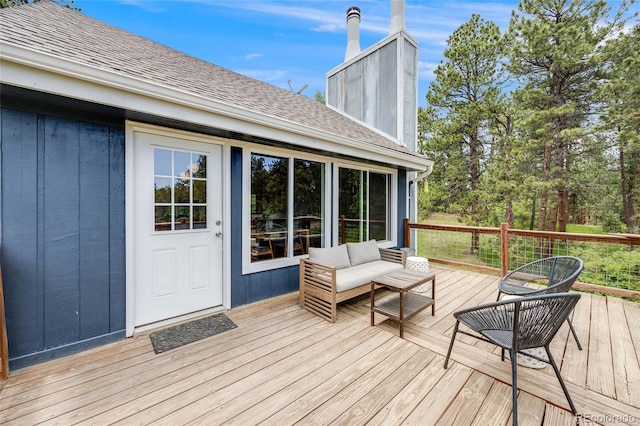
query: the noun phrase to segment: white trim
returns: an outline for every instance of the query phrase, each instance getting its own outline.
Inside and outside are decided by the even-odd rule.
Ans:
[[[312,146],[320,150],[353,156],[409,169],[422,170],[429,161],[424,157],[379,146],[307,126],[277,117],[255,112],[181,90],[59,57],[22,46],[18,46],[0,40],[0,58],[2,62],[2,82],[20,87],[79,99],[124,109],[253,135],[306,147]],[[395,142],[387,136],[391,144]]]
[[[135,147],[135,132],[150,133],[156,135],[187,139],[191,141],[214,144],[222,147],[223,183],[222,193],[224,202],[223,211],[223,235],[230,236],[230,202],[229,177],[230,167],[228,159],[230,152],[229,140],[210,136],[132,121],[126,121],[125,126],[125,215],[126,219],[125,228],[126,264],[126,290],[125,335],[129,337],[140,331],[140,327],[135,327],[134,311],[135,305],[135,257],[135,245],[134,230],[136,225],[134,221],[135,216],[134,207],[135,194],[134,175]],[[230,258],[230,238],[223,238],[223,264],[222,278],[223,306],[210,308],[214,310],[229,309],[231,305]],[[175,319],[171,319],[153,324],[154,327],[186,319],[190,314]],[[192,315],[198,316],[198,312]]]
[[[332,218],[339,218],[339,168],[346,168],[390,175],[391,194],[389,194],[389,209],[390,207],[388,222],[389,229],[387,231],[390,235],[390,239],[385,241],[379,241],[378,246],[385,248],[397,247],[397,237],[396,226],[398,218],[397,208],[398,196],[398,174],[397,170],[360,164],[351,162],[336,162],[334,172],[332,185],[333,191],[333,207]],[[339,223],[337,219],[332,225],[332,234],[335,245],[339,244],[339,231],[338,227]]]
[[[243,147],[242,222],[242,275],[277,269],[290,266],[299,265],[301,259],[309,256],[302,255],[257,262],[251,262],[251,211],[250,197],[251,193],[251,158],[252,154],[277,156],[289,159],[288,182],[288,191],[292,196],[288,197],[288,210],[287,215],[289,223],[293,222],[293,193],[294,159],[298,159],[318,162],[325,164],[325,190],[324,211],[325,233],[324,238],[325,244],[329,244],[330,230],[329,226],[331,210],[331,188],[330,173],[331,163],[328,158],[293,150],[288,150],[260,145],[249,144]],[[293,241],[288,238],[289,253],[293,253],[292,247]]]

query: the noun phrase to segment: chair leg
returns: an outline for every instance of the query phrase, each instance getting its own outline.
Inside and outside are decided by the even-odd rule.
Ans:
[[[547,345],[545,348],[549,361],[552,366],[557,377],[559,381],[566,398],[570,406],[572,412],[574,416],[577,414],[577,411],[570,396],[556,364]]]
[[[573,335],[579,349],[580,350],[582,350],[582,346],[579,340],[576,332],[569,317],[567,317],[567,321],[569,325],[571,331]]]
[[[501,297],[502,292],[499,290],[496,301],[499,301],[500,299],[500,295]]]
[[[512,370],[512,415],[513,423],[512,421],[513,426],[517,426],[518,422],[517,397],[517,351],[513,350],[510,350],[510,355]]]
[[[448,363],[452,350],[454,342],[458,329],[459,325],[459,321],[456,321],[453,334],[451,340],[449,347],[448,352],[446,356],[444,365],[444,369],[448,369]]]

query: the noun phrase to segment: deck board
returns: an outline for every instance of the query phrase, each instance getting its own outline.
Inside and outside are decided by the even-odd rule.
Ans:
[[[631,338],[621,299],[608,297],[607,301],[610,323],[612,352],[613,358],[613,375],[617,399],[631,405],[640,406],[640,364],[635,352]]]
[[[291,424],[408,425],[511,424],[511,369],[508,361],[500,361],[500,352],[490,345],[470,338],[457,338],[448,369],[443,368],[457,309],[496,300],[497,277],[432,266],[436,274],[436,316],[427,311],[414,316],[405,327],[405,339],[398,338],[398,324],[378,316],[375,327],[371,327],[367,295],[340,305],[337,323],[331,324],[298,307],[296,293],[229,310],[227,314],[239,327],[156,356],[147,333],[84,352],[12,372],[0,393],[0,422],[4,425],[113,425],[149,424],[168,425],[287,425]],[[579,412],[594,418],[609,418],[640,425],[640,304],[616,298],[584,294],[573,313],[573,322],[585,350],[579,351],[566,323],[550,347]],[[519,425],[577,425],[551,368],[536,370],[518,368]]]

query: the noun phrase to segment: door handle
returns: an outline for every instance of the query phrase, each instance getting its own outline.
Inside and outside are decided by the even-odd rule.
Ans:
[[[222,236],[222,232],[219,231],[215,233],[216,238],[217,237],[221,237]]]

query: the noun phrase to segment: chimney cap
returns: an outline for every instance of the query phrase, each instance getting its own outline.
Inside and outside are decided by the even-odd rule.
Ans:
[[[347,22],[350,18],[355,17],[360,18],[360,15],[361,11],[359,7],[355,6],[352,6],[347,9]]]

